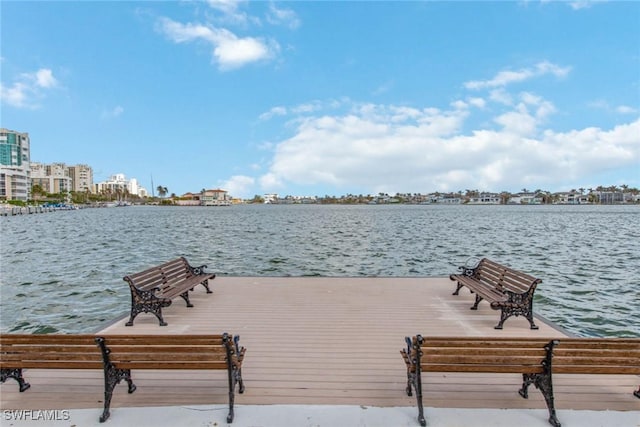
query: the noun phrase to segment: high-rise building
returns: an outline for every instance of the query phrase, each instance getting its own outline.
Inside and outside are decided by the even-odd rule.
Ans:
[[[93,186],[93,171],[91,167],[87,165],[79,164],[81,165],[70,166],[68,167],[69,175],[72,180],[72,191],[78,192],[82,192],[91,191]]]
[[[0,128],[0,199],[9,200],[18,200],[27,201],[30,197],[31,190],[30,179],[30,141],[28,133],[23,133],[10,130],[4,128]]]

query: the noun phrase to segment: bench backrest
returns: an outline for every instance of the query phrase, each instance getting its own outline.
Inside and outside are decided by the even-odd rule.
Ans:
[[[175,282],[183,280],[192,276],[187,260],[183,256],[172,260],[137,273],[127,275],[123,279],[131,285],[143,290],[149,290],[155,287],[159,288],[161,292],[166,288],[171,286]]]
[[[101,354],[95,343],[95,335],[74,335],[52,334],[43,335],[37,334],[0,334],[0,368],[5,369],[52,368],[69,369],[103,369],[103,360]]]
[[[561,338],[553,349],[553,373],[613,374],[640,374],[640,338]]]
[[[231,364],[240,367],[244,356],[245,349],[237,346],[238,338],[227,334],[221,335],[115,335],[101,336],[105,345],[109,350],[109,360],[117,369],[203,369],[212,370],[228,368],[228,355],[230,355]]]
[[[520,272],[485,258],[480,261],[475,271],[474,277],[478,280],[487,283],[500,291],[507,290],[518,293],[524,293],[533,288],[543,281],[527,274]]]
[[[420,350],[420,370],[428,372],[479,372],[502,373],[542,373],[544,369],[542,363],[547,357],[546,347],[552,339],[546,338],[492,338],[454,337],[423,337],[419,335],[409,340],[411,357],[416,360],[416,351]],[[408,357],[403,354],[406,363]]]

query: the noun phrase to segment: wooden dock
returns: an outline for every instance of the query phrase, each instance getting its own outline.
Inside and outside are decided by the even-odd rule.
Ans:
[[[192,295],[193,308],[187,308],[179,297],[163,313],[168,326],[160,327],[156,318],[148,314],[139,314],[133,327],[125,327],[126,317],[101,330],[101,334],[144,334],[229,333],[241,335],[240,343],[247,348],[243,372],[247,392],[236,396],[236,405],[298,404],[309,405],[416,406],[415,398],[405,396],[406,370],[399,351],[405,345],[403,337],[412,335],[509,336],[562,337],[566,334],[538,317],[539,330],[531,330],[525,318],[509,318],[503,330],[494,330],[500,314],[483,302],[477,311],[470,311],[474,298],[464,288],[457,297],[450,295],[456,286],[447,278],[325,278],[275,277],[219,277],[211,282],[214,294],[206,294],[201,286]],[[521,382],[521,375],[428,373],[423,376],[425,407],[468,408],[526,408],[547,409],[541,394],[532,387],[529,399],[522,399],[517,392]],[[31,370],[24,375],[33,387],[22,394],[11,379],[0,386],[0,409],[65,409],[102,408],[103,390],[103,371]],[[223,404],[227,402],[226,375],[221,372],[162,371],[132,372],[138,390],[129,396],[126,385],[116,387],[111,408],[132,407]],[[554,375],[556,409],[639,411],[640,403],[632,394],[640,382],[638,376],[590,375]]]

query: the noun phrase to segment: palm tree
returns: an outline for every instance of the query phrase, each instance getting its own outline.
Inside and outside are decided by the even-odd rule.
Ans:
[[[164,186],[159,185],[156,189],[158,193],[161,198],[165,198],[164,197],[168,192],[168,191],[167,187],[162,187]]]

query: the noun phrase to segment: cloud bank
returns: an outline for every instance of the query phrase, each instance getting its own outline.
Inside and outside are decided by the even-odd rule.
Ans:
[[[378,104],[359,104],[349,100],[339,102],[349,111],[337,113],[334,101],[311,103],[314,107],[306,111],[300,106],[276,106],[260,116],[261,120],[287,119],[294,132],[290,137],[273,144],[273,157],[267,172],[257,179],[265,192],[277,192],[291,186],[329,186],[349,192],[355,188],[370,193],[453,191],[470,189],[518,191],[522,187],[553,185],[572,185],[589,177],[615,169],[640,165],[640,117],[607,130],[594,127],[561,132],[544,127],[558,111],[551,101],[531,92],[507,92],[505,88],[511,84],[545,76],[566,77],[571,69],[542,61],[533,67],[512,71],[501,71],[492,78],[464,83],[475,95],[452,102],[448,109],[424,108]],[[492,114],[488,120],[476,121],[474,116],[487,114],[487,110]],[[617,112],[628,115],[634,112],[627,107]],[[477,96],[477,91],[485,89],[485,97]]]

